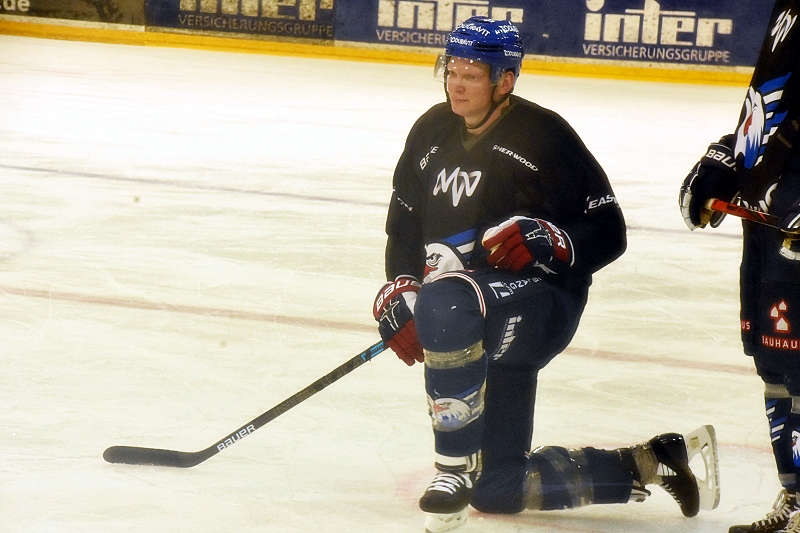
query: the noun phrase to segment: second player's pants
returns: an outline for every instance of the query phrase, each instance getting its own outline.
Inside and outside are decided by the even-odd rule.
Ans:
[[[742,338],[745,353],[753,357],[756,369],[765,384],[764,398],[770,439],[780,482],[786,488],[792,491],[800,491],[800,255],[783,253],[785,235],[777,230],[743,221],[743,251],[740,272],[740,286]],[[788,213],[800,196],[800,160],[796,158],[780,180],[770,196],[769,212],[779,217]],[[796,243],[790,246],[795,252],[799,249]]]

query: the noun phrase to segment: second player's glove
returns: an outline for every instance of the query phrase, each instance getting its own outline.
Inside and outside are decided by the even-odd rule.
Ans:
[[[489,228],[483,235],[482,244],[489,252],[487,259],[489,264],[514,272],[518,272],[533,267],[538,267],[550,273],[557,273],[572,265],[574,261],[574,254],[570,237],[567,233],[550,222],[542,219],[515,216],[494,227]]]
[[[797,200],[789,209],[780,222],[779,229],[786,234],[783,240],[779,251],[780,255],[787,259],[795,261],[800,261],[800,200]]]
[[[782,219],[780,223],[780,230],[786,233],[795,235],[800,233],[800,200],[797,200],[792,206],[787,213]]]
[[[732,150],[734,135],[725,135],[719,142],[710,144],[706,153],[695,166],[684,180],[679,192],[679,207],[685,223],[690,230],[705,227],[708,223],[715,229],[721,222],[726,214],[719,212],[711,212],[705,208],[706,202],[712,198],[718,198],[730,202],[736,197],[739,187],[735,169],[735,158]]]
[[[381,288],[376,297],[373,308],[373,313],[378,325],[380,336],[397,355],[403,361],[410,366],[417,362],[424,362],[423,351],[418,339],[413,314],[418,292],[421,286],[418,280],[414,277],[400,275],[392,282],[388,282]]]

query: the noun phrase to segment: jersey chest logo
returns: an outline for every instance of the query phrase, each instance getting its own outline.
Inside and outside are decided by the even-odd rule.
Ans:
[[[736,141],[734,149],[734,156],[743,155],[744,160],[743,164],[746,169],[751,169],[762,161],[767,144],[787,115],[787,111],[777,112],[782,101],[783,91],[788,80],[792,76],[791,72],[783,76],[767,81],[758,88],[749,87],[744,106],[744,117],[736,132]]]
[[[482,175],[481,171],[474,171],[470,172],[462,171],[460,167],[455,167],[457,168],[448,174],[447,169],[442,169],[438,175],[433,192],[434,197],[440,194],[446,195],[449,191],[451,195],[453,208],[458,206],[464,194],[468,197],[471,197],[475,191],[480,181]]]

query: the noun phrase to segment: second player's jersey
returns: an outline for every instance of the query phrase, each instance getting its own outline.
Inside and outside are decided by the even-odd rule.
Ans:
[[[615,195],[602,169],[569,125],[557,114],[512,94],[508,111],[487,131],[473,140],[466,135],[462,118],[454,114],[447,103],[436,105],[417,120],[410,133],[394,174],[393,192],[386,225],[387,234],[386,269],[389,280],[401,274],[410,274],[422,279],[436,264],[438,252],[446,248],[453,250],[466,267],[485,267],[485,252],[478,241],[485,229],[515,214],[546,219],[566,231],[573,243],[575,263],[568,273],[559,275],[562,282],[588,284],[591,274],[620,255],[625,249],[625,225]]]
[[[789,158],[798,153],[798,133],[800,126],[800,74],[795,72],[800,66],[800,31],[798,21],[800,14],[800,0],[777,0],[773,7],[750,84],[740,114],[736,130],[734,152],[737,159],[741,189],[742,203],[748,207],[765,211],[769,210],[770,195]]]

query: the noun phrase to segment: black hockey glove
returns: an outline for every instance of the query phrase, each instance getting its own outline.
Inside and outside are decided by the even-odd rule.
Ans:
[[[779,225],[780,230],[786,234],[779,251],[780,255],[787,259],[795,261],[800,261],[800,200],[797,200],[790,208],[786,215],[782,219]]]
[[[712,198],[718,198],[730,202],[736,197],[739,187],[737,176],[735,170],[735,159],[732,148],[734,141],[734,135],[730,134],[721,138],[719,142],[713,143],[709,146],[706,153],[700,160],[684,180],[679,193],[679,207],[685,223],[690,230],[704,227],[708,224],[715,228],[720,224],[726,214],[705,209],[706,202]]]
[[[798,199],[783,218],[781,221],[780,226],[781,231],[791,234],[796,234],[800,233],[800,201]]]

